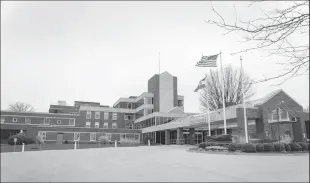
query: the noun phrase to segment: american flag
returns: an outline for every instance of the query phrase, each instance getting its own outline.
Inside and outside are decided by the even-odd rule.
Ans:
[[[199,81],[199,83],[197,87],[194,91],[195,92],[196,92],[201,89],[205,87],[205,83],[204,82],[205,78],[203,78],[203,79]]]
[[[198,62],[197,63],[195,66],[200,67],[217,67],[217,59],[219,54],[215,55],[207,56],[202,56],[201,60]]]

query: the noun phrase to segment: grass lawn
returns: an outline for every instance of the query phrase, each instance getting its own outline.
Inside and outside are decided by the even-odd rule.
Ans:
[[[109,181],[118,182],[139,181],[158,182],[162,181],[193,182],[223,181],[232,182],[260,182],[264,181],[273,182],[309,182],[309,154],[294,156],[293,155],[283,156],[237,155],[239,156],[228,155],[197,153],[187,152],[188,146],[180,146],[174,145],[168,146],[139,147],[101,148],[53,151],[45,151],[6,153],[1,153],[1,182],[39,182],[64,182],[69,181],[102,182]]]

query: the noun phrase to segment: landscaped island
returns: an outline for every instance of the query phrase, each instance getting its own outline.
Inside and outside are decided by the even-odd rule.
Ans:
[[[233,143],[232,139],[232,135],[221,135],[217,136],[207,137],[206,142],[201,143],[197,147],[188,149],[191,151],[206,152],[239,152],[252,153],[275,152],[281,153],[292,152],[307,152],[310,148],[310,144],[306,142],[296,142],[284,140],[279,141],[273,140],[263,137],[258,139],[252,140],[248,143]]]

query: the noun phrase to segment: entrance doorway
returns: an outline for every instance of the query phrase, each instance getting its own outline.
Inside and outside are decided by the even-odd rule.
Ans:
[[[63,142],[63,133],[57,133],[57,137],[56,144],[62,144]]]

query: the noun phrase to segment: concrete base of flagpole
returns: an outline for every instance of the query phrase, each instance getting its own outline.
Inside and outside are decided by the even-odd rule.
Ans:
[[[22,143],[22,152],[24,152],[25,145],[26,144]]]
[[[74,147],[75,151],[77,148],[77,142],[75,140]]]
[[[148,146],[150,146],[150,140],[148,140]]]
[[[117,148],[117,141],[115,139],[115,148]]]

